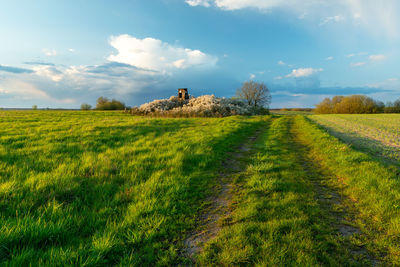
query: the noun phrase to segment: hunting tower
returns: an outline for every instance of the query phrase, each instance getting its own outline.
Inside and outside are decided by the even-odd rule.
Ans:
[[[178,91],[178,100],[182,101],[190,99],[189,98],[188,89],[186,88],[179,88]]]

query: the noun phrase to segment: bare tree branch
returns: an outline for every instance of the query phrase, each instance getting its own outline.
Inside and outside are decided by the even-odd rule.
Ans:
[[[271,101],[271,96],[268,87],[263,83],[259,83],[252,81],[248,81],[244,83],[243,83],[242,87],[238,89],[236,95],[240,98],[245,100],[249,103],[248,104],[254,107],[264,107],[268,108],[269,105]]]

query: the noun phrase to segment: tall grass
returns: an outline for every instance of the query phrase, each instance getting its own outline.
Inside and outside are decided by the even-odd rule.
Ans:
[[[35,265],[54,266],[77,265],[87,266],[110,265],[131,266],[179,264],[185,261],[179,253],[186,232],[193,228],[197,212],[202,206],[202,201],[215,183],[214,178],[220,163],[230,148],[238,144],[264,122],[264,118],[231,117],[223,119],[161,119],[133,117],[124,113],[112,112],[0,111],[0,264],[19,266]]]

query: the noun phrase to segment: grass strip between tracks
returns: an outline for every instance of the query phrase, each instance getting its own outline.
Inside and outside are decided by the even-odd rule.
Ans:
[[[233,207],[231,218],[225,220],[225,224],[218,237],[204,246],[205,248],[198,261],[203,265],[218,265],[231,266],[241,265],[276,266],[318,266],[322,265],[335,266],[344,265],[349,266],[368,265],[368,259],[355,256],[342,244],[342,240],[332,226],[328,219],[328,212],[318,203],[315,189],[299,159],[299,151],[291,133],[291,127],[295,127],[292,117],[285,116],[274,120],[262,139],[257,146],[258,153],[250,160],[247,171],[236,180],[236,203]]]

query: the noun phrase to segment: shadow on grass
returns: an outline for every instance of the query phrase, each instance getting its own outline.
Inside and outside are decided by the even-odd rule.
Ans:
[[[325,126],[319,124],[306,117],[306,120],[320,129],[334,136],[344,143],[348,145],[358,152],[366,153],[372,157],[378,162],[383,163],[387,166],[388,165],[393,165],[400,169],[400,148],[389,146],[380,141],[365,137],[353,132],[344,132],[338,131],[332,128]]]

